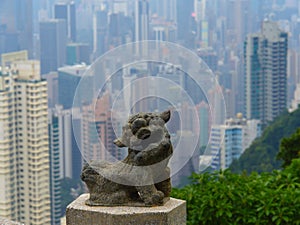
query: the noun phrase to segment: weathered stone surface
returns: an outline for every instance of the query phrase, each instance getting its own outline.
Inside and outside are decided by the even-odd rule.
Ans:
[[[0,218],[0,224],[3,225],[25,225],[22,223],[11,221],[9,220],[4,218]]]
[[[186,202],[182,200],[179,200],[172,198],[162,206],[146,207],[138,207],[120,206],[114,207],[112,206],[108,207],[104,206],[98,207],[86,206],[85,201],[89,199],[89,194],[83,194],[76,200],[70,204],[67,208],[66,217],[67,221],[67,225],[186,225]]]
[[[81,176],[81,178],[86,184],[90,193],[90,197],[85,203],[90,206],[148,206],[163,205],[170,195],[171,188],[170,175],[170,170],[168,167],[168,163],[173,153],[173,149],[168,131],[165,125],[170,119],[170,111],[166,111],[162,113],[139,113],[134,115],[129,118],[127,123],[123,127],[122,136],[113,142],[119,147],[128,147],[128,154],[125,159],[117,163],[111,163],[103,161],[94,161],[84,166]]]

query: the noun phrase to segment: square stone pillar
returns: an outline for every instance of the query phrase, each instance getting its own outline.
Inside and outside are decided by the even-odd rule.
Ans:
[[[5,218],[1,218],[0,216],[0,224],[3,225],[24,225],[24,223],[22,223],[11,221]]]
[[[89,198],[89,194],[83,194],[69,205],[67,208],[66,215],[67,225],[186,225],[186,203],[185,201],[172,198],[168,201],[163,206],[147,207],[114,206],[110,207],[102,206],[97,206],[93,207],[85,205],[85,201]]]

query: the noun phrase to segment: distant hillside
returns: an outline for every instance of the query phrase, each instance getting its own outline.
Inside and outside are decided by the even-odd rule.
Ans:
[[[245,150],[245,151],[239,159],[234,161],[230,167],[230,170],[235,173],[239,173],[243,171],[247,171],[249,173],[253,171],[262,172],[269,172],[275,169],[281,168],[282,162],[276,159],[276,156],[279,151],[280,142],[282,138],[287,137],[294,133],[300,126],[300,108],[292,113],[287,112],[275,119],[273,123],[265,129],[261,137],[255,140],[249,148]]]

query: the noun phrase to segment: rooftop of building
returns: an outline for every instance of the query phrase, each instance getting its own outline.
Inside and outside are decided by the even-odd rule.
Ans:
[[[83,76],[83,74],[89,69],[89,65],[88,67],[87,65],[83,63],[83,64],[72,65],[61,67],[58,69],[58,72],[63,72],[71,75],[78,76]]]

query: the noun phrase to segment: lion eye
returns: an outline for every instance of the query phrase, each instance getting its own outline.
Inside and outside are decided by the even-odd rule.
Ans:
[[[147,126],[147,123],[145,119],[139,118],[140,119],[136,119],[133,123],[131,129],[132,129],[132,133],[134,134],[141,128]]]

